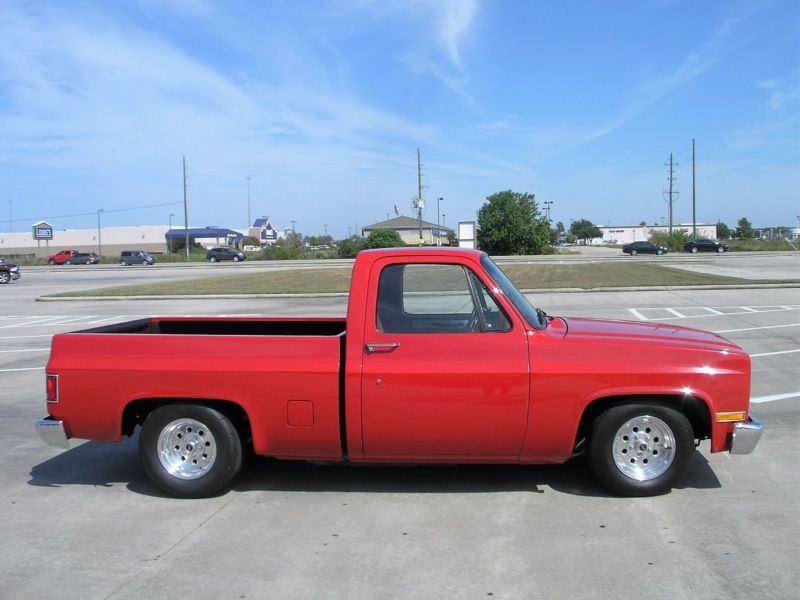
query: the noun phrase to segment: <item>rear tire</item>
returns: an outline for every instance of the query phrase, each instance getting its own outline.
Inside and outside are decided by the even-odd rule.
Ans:
[[[195,404],[168,404],[160,407],[151,412],[144,421],[139,442],[140,461],[145,472],[160,489],[173,496],[184,498],[201,498],[213,496],[226,490],[241,468],[243,460],[242,443],[236,427],[223,413],[207,406]]]
[[[642,401],[609,408],[595,420],[591,433],[588,458],[590,468],[599,481],[610,491],[621,496],[634,497],[659,495],[668,492],[684,476],[690,465],[694,450],[694,435],[691,424],[685,415],[672,407],[653,402]]]
[[[637,255],[638,251],[634,249],[630,251],[630,255],[633,256]]]
[[[212,256],[208,258],[209,262],[213,263],[217,262],[217,258],[213,256]]]
[[[690,251],[692,252],[690,253],[696,254],[698,251],[697,247],[693,246]]]
[[[56,264],[56,261],[54,259],[50,259],[48,262],[49,265],[52,266]]]

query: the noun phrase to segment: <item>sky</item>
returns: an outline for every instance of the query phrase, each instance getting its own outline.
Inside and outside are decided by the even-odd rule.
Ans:
[[[396,214],[415,215],[411,205],[418,192],[417,148],[421,155],[425,220],[449,225],[472,220],[489,195],[507,189],[534,194],[541,210],[547,201],[553,223],[587,218],[598,225],[662,224],[667,218],[668,161],[674,157],[674,224],[692,221],[692,143],[695,139],[697,221],[731,225],[746,216],[755,227],[799,225],[800,213],[800,3],[795,0],[609,0],[605,2],[517,0],[410,0],[252,1],[230,0],[28,1],[0,0],[0,231],[30,231],[32,222],[45,219],[57,229],[94,228],[100,215],[103,226],[184,224],[182,159],[186,158],[189,225],[240,228],[265,215],[280,229],[294,225],[299,233],[343,237]]]

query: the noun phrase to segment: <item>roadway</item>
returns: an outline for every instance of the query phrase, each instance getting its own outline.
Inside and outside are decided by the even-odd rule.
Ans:
[[[560,466],[340,467],[253,459],[230,493],[207,500],[174,500],[159,493],[138,466],[135,439],[118,445],[73,441],[69,452],[43,446],[33,430],[33,422],[45,414],[43,371],[52,334],[153,314],[344,315],[346,298],[202,299],[35,302],[44,292],[230,272],[229,266],[159,267],[25,269],[21,281],[0,288],[0,437],[6,444],[0,471],[0,503],[5,509],[0,525],[0,580],[3,597],[118,598],[165,598],[188,593],[197,598],[408,598],[412,597],[505,598],[600,597],[643,594],[650,598],[725,597],[795,598],[800,581],[795,565],[800,531],[800,473],[795,462],[800,411],[800,288],[687,290],[533,294],[531,300],[552,314],[617,318],[685,325],[716,331],[745,348],[753,358],[753,410],[768,429],[755,453],[747,456],[711,455],[703,442],[685,483],[668,495],[643,500],[611,497],[594,483],[580,460]],[[782,278],[783,262],[731,256],[701,258],[721,268],[740,260],[739,273],[760,271],[760,278]]]

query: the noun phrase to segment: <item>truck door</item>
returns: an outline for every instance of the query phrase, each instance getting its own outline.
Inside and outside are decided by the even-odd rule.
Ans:
[[[445,460],[463,457],[516,457],[520,452],[525,432],[529,397],[529,362],[526,330],[504,311],[478,276],[470,269],[459,264],[428,263],[412,264],[387,262],[377,262],[371,277],[371,290],[377,284],[377,302],[367,309],[362,368],[362,430],[365,460],[382,460],[429,457]]]

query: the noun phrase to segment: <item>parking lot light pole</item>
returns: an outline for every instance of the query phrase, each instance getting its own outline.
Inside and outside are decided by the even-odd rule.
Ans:
[[[169,224],[168,233],[171,234],[172,224],[172,218],[175,216],[174,213],[169,213],[168,220],[169,218]],[[168,240],[168,250],[171,254],[173,252],[172,245],[172,237],[173,236],[169,235]]]
[[[102,258],[102,251],[101,230],[101,225],[100,216],[104,209],[100,208],[97,211],[97,216],[98,250],[98,256]]]
[[[437,246],[441,246],[441,233],[440,214],[441,216],[440,209],[440,202],[444,201],[443,197],[438,197],[437,200]]]

